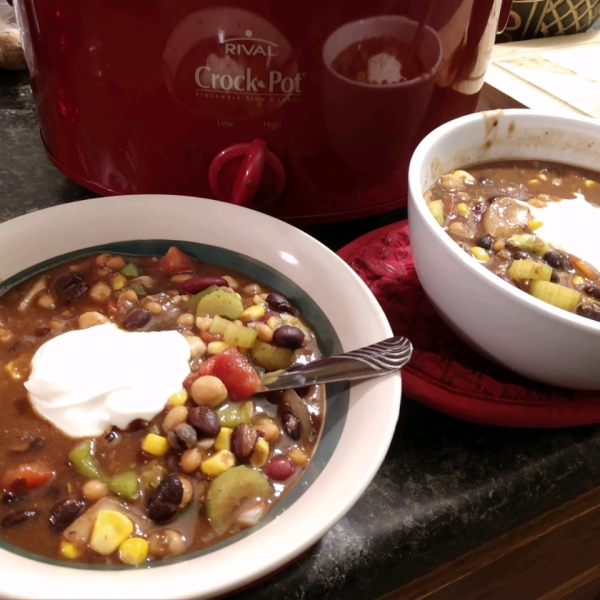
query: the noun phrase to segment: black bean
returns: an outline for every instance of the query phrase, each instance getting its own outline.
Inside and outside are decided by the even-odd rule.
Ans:
[[[294,440],[298,440],[301,435],[301,424],[299,419],[290,411],[286,411],[281,414],[283,428],[286,433]]]
[[[594,298],[599,299],[600,299],[600,286],[597,285],[592,283],[587,283],[589,284],[585,284],[582,288],[582,291],[586,294]]]
[[[553,250],[544,254],[543,259],[553,268],[565,271],[573,271],[574,268],[569,258],[566,254]]]
[[[596,321],[600,321],[600,307],[596,305],[586,304],[582,304],[577,307],[577,314],[586,318],[591,319]]]
[[[38,327],[40,328],[36,328],[34,332],[37,337],[43,337],[48,334],[51,330],[50,327]]]
[[[144,326],[148,323],[151,317],[151,313],[145,309],[139,308],[133,310],[127,314],[122,324],[124,329],[131,331],[139,329]]]
[[[80,271],[73,271],[58,278],[54,284],[54,289],[57,296],[68,304],[75,299],[83,295],[87,291],[88,287],[84,279],[84,274]]]
[[[177,512],[182,501],[184,490],[182,481],[177,474],[169,474],[162,479],[157,487],[149,498],[147,506],[148,517],[156,522],[164,522],[172,518]]]
[[[237,459],[242,459],[246,458],[252,454],[258,438],[257,431],[250,427],[249,425],[243,423],[237,425],[232,432],[231,441],[231,450]]]
[[[274,330],[273,341],[278,346],[289,349],[296,349],[301,347],[304,342],[304,333],[299,328],[288,325],[284,325]]]
[[[196,294],[214,285],[214,286],[225,287],[229,285],[227,281],[222,277],[208,276],[199,276],[197,277],[192,277],[181,283],[181,290],[187,294]]]
[[[1,523],[4,528],[12,527],[30,520],[37,516],[37,512],[34,510],[20,510],[8,514],[3,518]]]
[[[197,442],[197,434],[194,428],[186,423],[181,423],[168,432],[167,437],[170,446],[176,449],[182,450],[186,448],[192,448]]]
[[[479,237],[476,241],[476,245],[487,250],[491,248],[493,243],[493,239],[491,235],[487,234],[486,235]]]
[[[266,300],[268,304],[272,309],[281,313],[282,312],[291,314],[295,314],[295,310],[290,302],[284,297],[279,294],[271,293],[267,295]]]
[[[68,498],[56,504],[51,510],[48,519],[51,530],[57,533],[59,533],[63,531],[70,525],[85,511],[86,506],[84,501],[74,498]]]
[[[198,406],[189,409],[187,418],[190,423],[201,436],[209,438],[215,437],[219,433],[221,426],[219,418],[216,412],[213,408],[206,406]]]

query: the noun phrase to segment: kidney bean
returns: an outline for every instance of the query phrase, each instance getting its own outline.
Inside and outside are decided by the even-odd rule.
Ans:
[[[252,454],[258,438],[258,432],[245,423],[237,425],[232,432],[231,443],[231,449],[236,458],[241,459],[246,458]]]
[[[124,319],[122,324],[124,329],[131,331],[134,330],[139,329],[144,326],[148,323],[151,317],[151,313],[145,309],[139,308],[130,312]]]
[[[284,325],[275,329],[273,336],[273,342],[277,345],[289,349],[298,349],[304,344],[304,333],[299,328],[288,325]]]
[[[291,314],[295,314],[296,312],[294,308],[289,301],[284,297],[279,294],[275,293],[271,293],[267,295],[266,300],[269,306],[274,310],[279,312],[283,312]]]
[[[12,527],[30,520],[37,516],[37,512],[34,510],[20,510],[8,514],[3,518],[1,523],[4,528]]]
[[[50,527],[51,530],[57,533],[64,531],[72,522],[84,512],[86,506],[84,501],[73,498],[68,498],[56,504],[51,510],[48,518]]]
[[[221,426],[219,418],[215,410],[208,406],[203,405],[190,408],[188,412],[188,420],[198,433],[204,437],[210,438],[214,437],[219,433]]]
[[[291,460],[286,456],[277,455],[271,458],[263,470],[269,478],[275,481],[284,481],[290,477],[294,472],[295,468]]]
[[[73,271],[58,278],[57,279],[54,284],[54,289],[57,296],[68,304],[73,300],[83,295],[88,290],[88,286],[84,279],[84,274],[80,271]]]
[[[186,280],[181,283],[181,290],[187,294],[196,294],[206,289],[211,286],[215,285],[220,287],[224,287],[228,286],[228,282],[223,277],[209,276],[200,276],[196,277],[192,277]]]

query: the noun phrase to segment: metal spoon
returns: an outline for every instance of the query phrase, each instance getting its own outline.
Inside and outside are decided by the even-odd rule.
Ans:
[[[290,368],[265,374],[262,380],[262,391],[270,391],[301,387],[337,381],[348,381],[381,376],[400,369],[409,361],[412,353],[412,345],[407,338],[400,336],[395,336],[374,344],[336,356],[322,359],[303,365],[297,365]]]

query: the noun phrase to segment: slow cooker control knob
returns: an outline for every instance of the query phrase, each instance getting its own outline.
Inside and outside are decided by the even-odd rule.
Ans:
[[[258,138],[249,143],[241,143],[228,146],[216,155],[209,168],[209,184],[213,193],[217,199],[230,202],[237,205],[249,205],[254,199],[258,189],[261,185],[261,195],[257,199],[256,204],[260,205],[273,203],[282,194],[285,184],[285,172],[282,164],[278,157],[269,149],[267,143],[262,139]]]

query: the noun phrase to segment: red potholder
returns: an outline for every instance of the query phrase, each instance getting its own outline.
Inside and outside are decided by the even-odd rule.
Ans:
[[[413,357],[402,372],[404,393],[409,397],[441,412],[469,421],[502,426],[547,428],[562,427],[600,422],[600,393],[572,390],[536,383],[503,368],[485,359],[456,337],[440,319],[422,290],[415,271],[409,240],[407,221],[402,221],[364,235],[343,248],[338,253],[362,278],[379,301],[389,320],[395,334],[409,337],[414,347]]]

